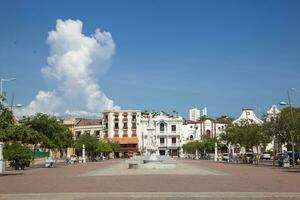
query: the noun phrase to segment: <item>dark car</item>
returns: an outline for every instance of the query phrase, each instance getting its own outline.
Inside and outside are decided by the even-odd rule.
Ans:
[[[296,152],[294,153],[295,157],[295,165],[299,164],[298,161],[300,158],[300,152]],[[290,161],[291,166],[292,165],[293,159],[293,152],[291,152],[289,151],[288,153]]]

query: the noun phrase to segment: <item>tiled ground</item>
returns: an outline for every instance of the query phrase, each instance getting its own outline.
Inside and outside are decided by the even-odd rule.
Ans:
[[[300,170],[289,170],[272,167],[266,167],[220,163],[215,163],[211,161],[189,160],[180,160],[178,166],[177,172],[171,171],[164,173],[147,174],[143,173],[133,175],[129,173],[125,174],[122,170],[123,160],[114,160],[96,163],[78,164],[70,166],[59,166],[55,168],[38,168],[26,170],[21,175],[14,175],[0,176],[0,199],[18,199],[18,196],[10,196],[18,194],[25,198],[24,193],[28,193],[27,199],[60,199],[93,199],[132,199],[132,193],[135,193],[134,199],[144,199],[143,195],[149,199],[192,199],[201,197],[203,199],[232,199],[233,195],[240,199],[298,199],[300,192]],[[29,193],[43,193],[38,196]],[[120,196],[104,196],[108,194],[118,195]],[[162,196],[159,198],[154,196],[156,194]],[[110,174],[104,175],[104,172],[110,172]],[[10,194],[6,196],[2,194]],[[194,196],[190,195],[198,194]]]

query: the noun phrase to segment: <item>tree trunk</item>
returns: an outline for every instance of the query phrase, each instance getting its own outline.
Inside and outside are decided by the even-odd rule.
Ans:
[[[36,160],[35,159],[36,146],[38,145],[34,144],[33,154],[32,161]]]

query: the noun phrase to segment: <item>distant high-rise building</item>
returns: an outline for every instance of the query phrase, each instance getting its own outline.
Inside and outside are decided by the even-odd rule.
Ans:
[[[194,121],[198,120],[201,116],[201,113],[199,109],[195,108],[191,109],[189,111],[189,119],[193,121]]]
[[[207,107],[204,107],[202,110],[202,115],[200,116],[206,116],[207,117],[208,116],[208,112]]]

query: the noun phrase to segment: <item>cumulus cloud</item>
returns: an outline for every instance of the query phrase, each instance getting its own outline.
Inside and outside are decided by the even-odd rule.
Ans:
[[[52,78],[57,83],[57,87],[52,91],[39,91],[35,99],[20,112],[27,114],[32,114],[37,112],[56,113],[79,116],[85,116],[99,114],[103,110],[116,108],[112,100],[108,98],[102,90],[96,79],[99,77],[99,73],[104,73],[108,66],[115,51],[115,44],[110,33],[96,29],[95,33],[89,36],[84,35],[82,31],[83,23],[79,20],[68,20],[64,21],[59,19],[56,22],[56,29],[48,33],[47,43],[50,48],[47,60],[47,66],[41,69],[42,74],[47,78]]]

